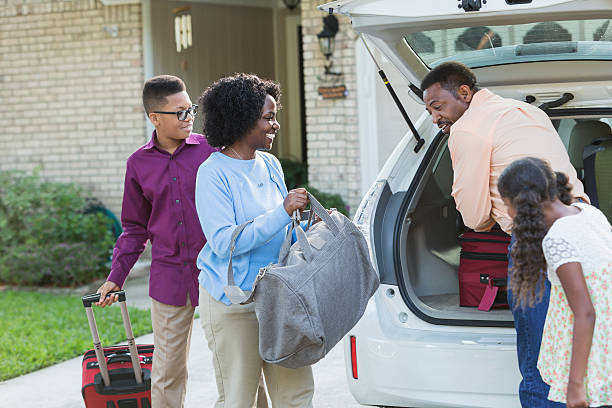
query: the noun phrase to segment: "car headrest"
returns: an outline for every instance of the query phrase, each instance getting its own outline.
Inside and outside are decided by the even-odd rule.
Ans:
[[[572,165],[575,167],[579,174],[583,168],[583,153],[584,147],[590,144],[597,139],[608,138],[612,136],[612,131],[609,125],[604,122],[596,120],[584,120],[575,124],[570,134],[568,146],[568,154]]]

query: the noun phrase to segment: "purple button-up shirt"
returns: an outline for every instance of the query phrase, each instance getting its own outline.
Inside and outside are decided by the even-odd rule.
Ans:
[[[151,141],[132,154],[127,162],[121,219],[123,232],[117,241],[113,253],[112,266],[108,279],[122,287],[129,272],[143,251],[148,239],[152,244],[152,261],[150,269],[149,296],[162,303],[172,305],[185,305],[187,293],[193,306],[198,306],[198,277],[199,271],[196,265],[196,258],[206,241],[199,222],[195,206],[195,181],[198,168],[215,149],[210,146],[202,135],[193,133],[171,154],[155,146],[156,132],[154,131]]]

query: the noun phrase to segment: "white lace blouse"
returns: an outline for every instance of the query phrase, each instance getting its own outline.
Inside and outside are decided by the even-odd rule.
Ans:
[[[546,319],[538,362],[538,367],[544,381],[551,386],[548,399],[561,402],[565,402],[571,357],[574,318],[556,271],[561,265],[572,262],[580,263],[596,314],[596,321],[585,382],[589,406],[612,405],[612,334],[612,227],[603,213],[596,208],[582,203],[574,203],[581,211],[574,215],[562,217],[554,222],[542,242],[542,246],[547,265],[548,278],[551,283],[550,303]]]

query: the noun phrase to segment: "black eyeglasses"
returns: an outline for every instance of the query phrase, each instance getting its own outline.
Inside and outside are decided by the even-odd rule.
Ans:
[[[163,114],[176,114],[178,120],[183,121],[187,119],[188,114],[191,114],[194,118],[196,114],[198,109],[198,105],[194,104],[188,109],[174,112],[156,111],[152,112],[154,113]]]

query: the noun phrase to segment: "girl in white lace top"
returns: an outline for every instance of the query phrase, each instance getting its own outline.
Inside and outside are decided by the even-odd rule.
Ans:
[[[568,408],[583,407],[598,407],[612,405],[612,229],[603,212],[585,203],[573,203],[566,175],[553,172],[546,162],[535,158],[526,158],[514,162],[504,170],[499,179],[498,188],[512,218],[516,243],[513,249],[514,268],[510,285],[516,300],[514,307],[530,306],[542,293],[543,285],[538,285],[539,280],[547,277],[551,283],[550,302],[546,318],[538,362],[538,368],[543,379],[550,387],[548,399],[566,403]]]

